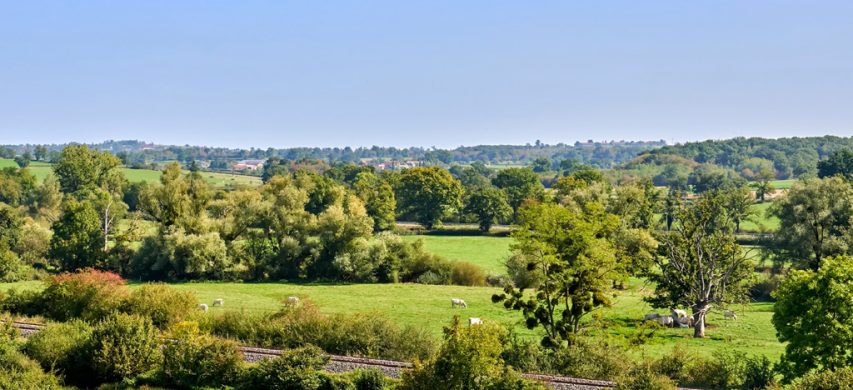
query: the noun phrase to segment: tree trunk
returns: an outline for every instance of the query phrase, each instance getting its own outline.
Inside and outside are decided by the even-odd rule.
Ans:
[[[693,309],[694,331],[694,338],[705,338],[705,318],[707,311],[707,306],[706,306],[699,309],[695,308]]]

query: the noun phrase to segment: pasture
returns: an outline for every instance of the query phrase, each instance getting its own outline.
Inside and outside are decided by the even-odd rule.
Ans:
[[[215,172],[199,172],[209,184],[216,187],[242,186],[240,185],[253,186],[260,185],[261,181],[259,177],[235,174]],[[161,171],[146,169],[135,169],[122,167],[121,170],[129,182],[137,182],[156,183],[160,181]],[[44,180],[52,171],[51,164],[43,162],[32,162],[28,168],[33,175],[40,181]],[[0,168],[7,167],[17,167],[17,165],[12,159],[0,159]]]
[[[432,235],[411,235],[409,236],[402,236],[404,240],[411,241],[422,240],[426,249],[431,252],[452,261],[463,261],[478,265],[488,273],[497,275],[505,273],[504,263],[510,253],[509,247],[512,240],[506,237],[482,236],[454,236]]]
[[[225,307],[211,307],[211,313],[227,310],[245,312],[267,312],[277,310],[287,296],[296,295],[314,302],[326,313],[381,313],[400,325],[411,325],[421,327],[439,338],[442,329],[456,314],[463,318],[477,317],[511,326],[523,337],[535,338],[539,331],[527,330],[521,322],[520,313],[506,310],[501,305],[492,303],[490,297],[501,289],[490,287],[471,287],[410,284],[334,284],[248,283],[218,283],[172,283],[175,288],[192,292],[203,302],[210,304],[217,298],[225,299]],[[692,351],[707,353],[718,350],[735,350],[751,354],[764,354],[774,361],[781,353],[784,346],[775,339],[775,332],[770,321],[772,314],[772,303],[755,303],[732,308],[738,313],[738,320],[725,320],[719,311],[712,312],[708,319],[707,339],[692,339],[692,329],[656,329],[645,345],[631,352],[636,355],[661,356],[679,344]],[[632,280],[628,290],[621,292],[616,296],[613,307],[595,312],[587,318],[591,321],[598,321],[600,326],[590,337],[603,338],[613,342],[628,344],[628,340],[636,334],[644,314],[653,311],[641,298],[652,291],[639,280]],[[0,283],[0,291],[11,289],[39,289],[42,282],[19,282],[15,283]],[[469,309],[452,309],[449,301],[454,297],[465,299]],[[132,289],[140,284],[132,284]]]

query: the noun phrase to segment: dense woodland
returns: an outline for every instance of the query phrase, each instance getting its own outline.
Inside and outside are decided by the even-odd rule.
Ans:
[[[39,293],[2,295],[2,310],[63,321],[82,320],[75,334],[88,341],[79,346],[102,382],[135,377],[161,366],[163,377],[150,379],[154,384],[183,380],[167,364],[190,364],[186,353],[215,354],[206,333],[260,344],[278,339],[289,347],[315,345],[331,352],[405,359],[432,358],[399,384],[402,388],[440,387],[447,369],[461,369],[459,388],[469,388],[481,378],[492,378],[476,388],[526,388],[516,369],[615,378],[630,369],[630,379],[645,378],[667,389],[676,383],[715,388],[767,388],[779,381],[798,383],[852,365],[853,298],[853,152],[836,147],[850,140],[826,138],[748,143],[741,139],[669,147],[644,154],[617,170],[604,170],[570,157],[556,165],[532,162],[532,166],[493,169],[480,162],[446,167],[438,165],[383,172],[344,162],[304,165],[273,157],[264,166],[262,186],[212,188],[190,164],[168,163],[158,183],[130,183],[123,175],[121,157],[82,145],[67,146],[53,156],[42,147],[32,158],[51,161],[53,174],[39,182],[23,164],[0,171],[0,277],[4,282],[43,278],[47,287]],[[427,341],[412,343],[409,350],[334,341],[337,334],[363,335],[366,339],[422,340],[409,331],[377,325],[365,331],[357,318],[331,320],[312,311],[286,309],[270,317],[200,319],[176,329],[198,302],[160,287],[128,293],[123,279],[153,281],[241,280],[492,285],[504,288],[492,301],[513,312],[541,337],[531,344],[513,339],[500,328],[450,326],[437,353]],[[687,308],[685,320],[696,338],[706,337],[706,314],[757,298],[755,274],[760,267],[738,242],[741,223],[755,217],[753,205],[764,202],[773,178],[786,177],[787,171],[802,178],[768,209],[781,225],[758,241],[775,282],[766,295],[776,300],[773,323],[787,351],[773,368],[768,360],[738,358],[738,377],[715,385],[697,374],[730,363],[724,356],[699,363],[660,361],[627,367],[608,360],[568,363],[574,354],[607,355],[580,337],[592,326],[595,310],[610,306],[628,278],[645,278],[654,286],[645,301],[659,309]],[[495,224],[512,225],[513,256],[507,260],[506,275],[488,275],[476,265],[449,261],[425,251],[421,243],[402,241],[396,221],[414,221],[430,231],[449,221],[474,223],[487,235]],[[189,350],[163,350],[164,355],[127,372],[102,357],[125,353],[108,349],[112,338],[128,332],[144,332],[149,341],[160,330],[173,331]],[[834,142],[817,155],[809,168],[795,168],[767,158],[752,168],[743,164],[776,147],[789,158],[815,144]],[[275,367],[260,366],[243,373],[229,365],[231,382],[257,387]],[[299,358],[316,362],[301,368],[313,372],[321,368],[316,351],[300,351],[304,356],[274,363],[291,370]],[[287,340],[289,327],[318,329],[309,340]],[[471,351],[486,351],[484,361],[456,366]],[[177,305],[176,312],[152,308]],[[149,342],[138,348],[158,348]],[[20,353],[12,346],[3,353]]]

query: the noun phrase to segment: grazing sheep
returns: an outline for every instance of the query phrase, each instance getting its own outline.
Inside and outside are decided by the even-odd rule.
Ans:
[[[681,328],[688,328],[693,326],[694,324],[694,320],[692,317],[686,316],[688,317],[680,317],[674,322]]]
[[[673,327],[674,322],[672,317],[668,316],[658,316],[655,320],[662,326],[669,327]]]
[[[201,311],[206,312],[208,311],[208,305],[206,304],[200,304],[198,307]]]
[[[672,315],[674,319],[687,317],[687,314],[685,310],[679,309],[672,309]]]
[[[724,318],[729,319],[737,320],[737,316],[735,312],[730,310],[724,310],[723,315],[724,313]]]
[[[450,307],[454,308],[458,306],[460,306],[464,308],[467,308],[467,304],[466,303],[463,299],[457,298],[452,298],[451,301],[452,306]]]
[[[222,298],[218,299],[215,299],[213,303],[213,306],[224,306],[224,299],[220,299]]]
[[[473,318],[469,318],[469,326],[478,325],[482,325],[483,323],[483,321],[479,318],[471,317]]]
[[[289,296],[286,301],[287,304],[290,305],[295,306],[299,305],[300,301],[298,297],[294,296]]]

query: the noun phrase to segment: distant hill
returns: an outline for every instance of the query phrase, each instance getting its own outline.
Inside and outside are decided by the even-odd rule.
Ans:
[[[666,145],[664,141],[617,141],[599,142],[589,141],[582,143],[549,145],[538,142],[525,145],[485,145],[444,149],[431,149],[416,147],[403,148],[374,146],[369,148],[328,148],[244,149],[189,146],[161,145],[136,140],[115,141],[111,140],[96,144],[87,144],[92,148],[109,151],[120,156],[128,166],[148,166],[152,163],[167,161],[179,161],[187,163],[194,160],[201,160],[221,163],[249,159],[262,159],[277,157],[289,160],[315,159],[330,162],[360,162],[366,160],[415,160],[443,164],[480,162],[491,165],[506,165],[511,164],[528,165],[538,158],[549,159],[556,167],[562,159],[573,159],[578,162],[600,168],[609,168],[631,160],[642,152]],[[19,154],[34,149],[36,145],[5,145]],[[45,145],[54,155],[68,144]]]

